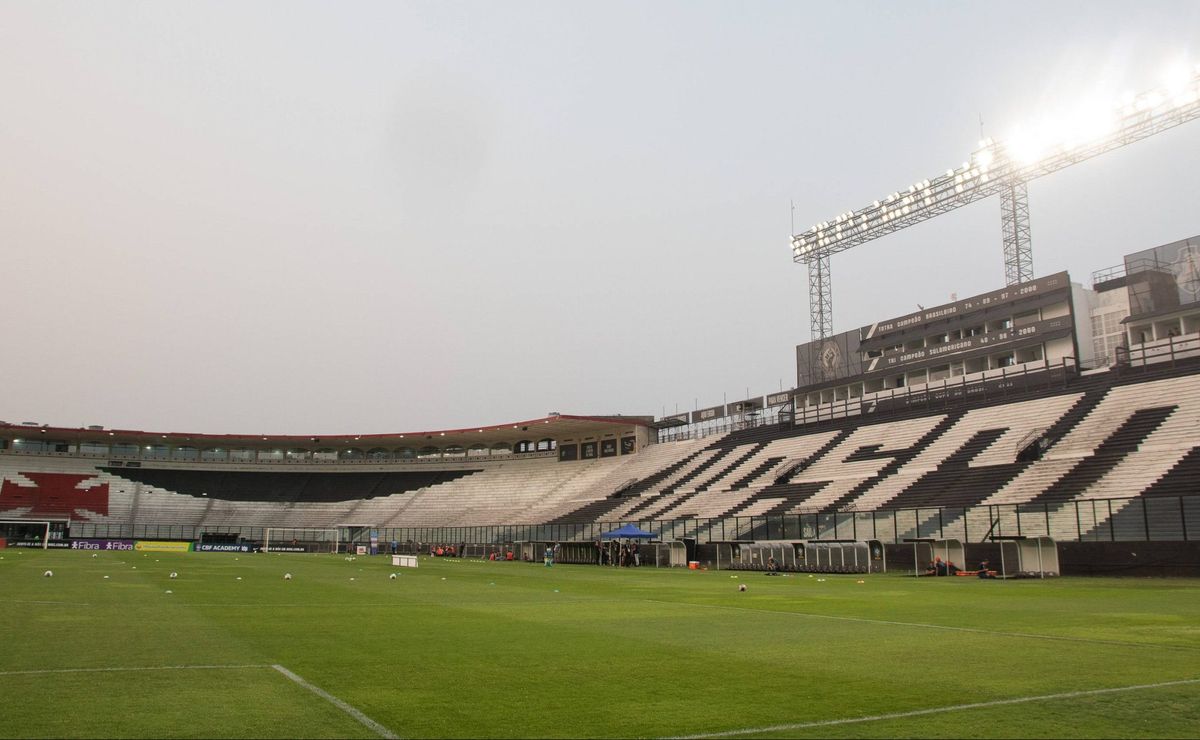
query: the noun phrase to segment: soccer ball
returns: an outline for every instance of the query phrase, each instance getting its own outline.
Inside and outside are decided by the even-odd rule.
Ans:
[[[54,573],[50,570],[48,570],[44,572],[43,576],[46,577],[52,577]]]
[[[237,582],[242,580],[242,577],[236,577]]]
[[[397,574],[396,573],[392,573],[389,575],[389,579],[394,580],[397,578]]]
[[[170,579],[176,579],[178,576],[177,572],[172,572],[168,575]]]
[[[292,575],[289,573],[285,573],[283,577],[284,580],[292,580]]]
[[[97,558],[98,556],[98,554],[94,553],[90,556],[93,558]]]
[[[745,592],[747,589],[747,585],[745,584],[739,584],[738,588],[739,592]]]

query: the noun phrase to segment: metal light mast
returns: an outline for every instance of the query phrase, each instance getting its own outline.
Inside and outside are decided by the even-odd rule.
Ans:
[[[804,263],[808,268],[811,340],[821,340],[833,335],[830,256],[993,195],[1000,196],[1006,284],[1011,285],[1034,279],[1027,190],[1029,181],[1200,118],[1200,66],[1178,76],[1169,86],[1126,98],[1115,108],[1096,114],[1084,130],[1053,142],[1047,136],[1023,135],[1005,143],[986,139],[961,167],[911,185],[855,211],[847,211],[831,221],[822,222],[791,238],[794,262]]]

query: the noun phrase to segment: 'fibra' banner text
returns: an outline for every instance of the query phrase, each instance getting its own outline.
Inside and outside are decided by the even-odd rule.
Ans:
[[[96,539],[74,539],[71,542],[70,548],[76,550],[109,551],[128,551],[134,549],[134,540]]]

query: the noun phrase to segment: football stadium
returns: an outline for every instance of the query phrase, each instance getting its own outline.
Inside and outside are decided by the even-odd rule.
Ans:
[[[287,434],[133,429],[9,419],[0,428],[0,737],[1195,737],[1200,731],[1200,228],[1167,241],[1127,244],[1119,263],[1084,272],[1035,272],[1027,183],[1170,131],[1200,126],[1200,65],[1182,78],[1116,102],[1108,123],[1066,143],[984,137],[962,164],[915,183],[790,235],[794,275],[807,274],[809,336],[777,338],[795,363],[790,388],[662,414],[553,412],[384,433],[296,429]],[[999,204],[1003,270],[985,291],[935,304],[933,294],[911,293],[918,310],[847,327],[833,316],[836,255],[982,200]]]

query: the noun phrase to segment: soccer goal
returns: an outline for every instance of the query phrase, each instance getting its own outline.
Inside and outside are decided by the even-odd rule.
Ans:
[[[48,549],[48,544],[50,537],[51,521],[21,520],[0,520],[0,538],[8,541],[15,540],[21,542],[26,542],[30,540],[39,540],[41,549]]]
[[[338,553],[340,540],[340,528],[265,528],[263,552],[301,552]]]

